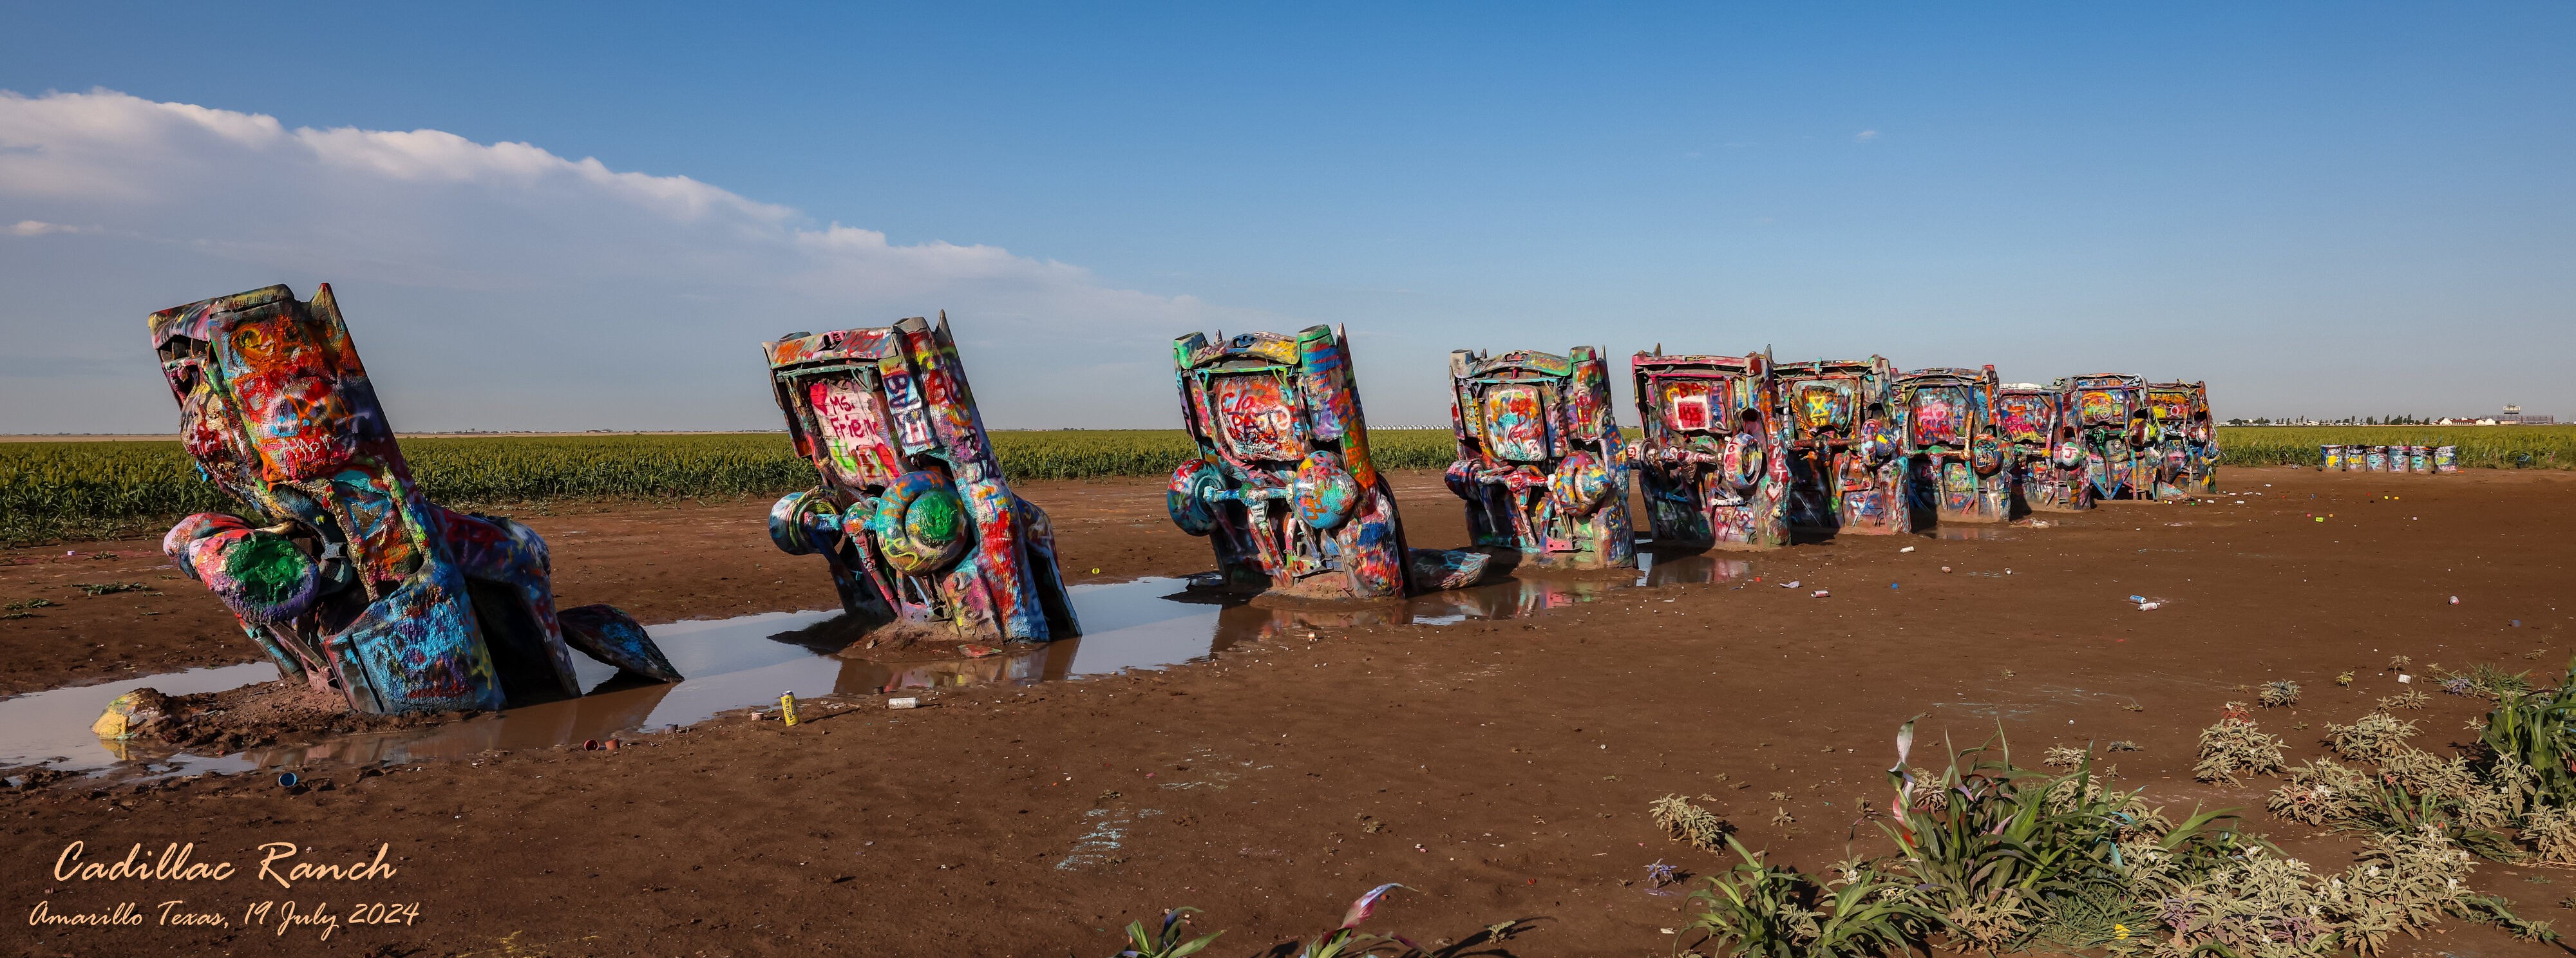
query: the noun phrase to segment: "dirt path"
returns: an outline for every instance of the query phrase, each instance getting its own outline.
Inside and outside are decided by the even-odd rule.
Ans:
[[[1535,923],[1500,947],[1521,955],[1672,954],[1683,901],[1638,882],[1658,858],[1706,874],[1730,863],[1665,840],[1642,813],[1656,796],[1710,793],[1747,844],[1813,872],[1845,856],[1856,800],[1883,802],[1894,727],[1921,711],[1927,740],[1982,741],[2001,722],[2027,765],[2045,745],[2131,739],[2144,749],[2114,757],[2121,773],[2167,806],[2259,806],[2270,779],[2228,790],[2189,780],[2194,733],[2263,680],[2298,680],[2306,701],[2257,718],[2310,758],[2325,722],[2347,722],[2400,685],[2378,667],[2395,653],[2460,669],[2481,662],[2552,675],[2567,662],[2576,483],[2555,474],[2479,473],[2456,477],[2325,475],[2290,468],[2228,470],[2245,505],[2122,504],[1988,539],[1852,539],[1750,557],[1763,581],[1641,588],[1520,621],[1318,630],[1316,639],[1243,646],[1208,664],[1071,683],[958,689],[905,713],[863,696],[798,728],[734,720],[637,740],[619,752],[542,751],[331,777],[329,789],[291,794],[250,775],[101,790],[62,786],[6,799],[0,904],[84,913],[132,900],[150,913],[141,927],[45,929],[10,946],[26,954],[182,953],[289,954],[1110,954],[1122,923],[1186,903],[1228,934],[1210,955],[1250,955],[1333,924],[1352,896],[1380,882],[1404,882],[1372,924],[1433,945],[1515,918]],[[530,518],[557,548],[567,602],[614,600],[655,619],[813,605],[826,594],[818,572],[770,550],[752,504]],[[1203,543],[1168,530],[1154,483],[1030,484],[1029,494],[1055,514],[1069,570],[1104,580],[1204,569]],[[388,844],[397,875],[355,882],[57,882],[51,865],[77,839],[89,861],[195,841],[195,860],[255,866],[260,842],[297,842],[308,860],[342,862]],[[145,642],[116,616],[48,611],[38,622],[106,643],[140,668],[243,658],[219,640]],[[299,903],[418,902],[414,924],[286,931],[240,925],[246,904],[293,898]],[[2535,918],[2557,917],[2569,874],[2481,864],[2476,882]],[[43,583],[146,573],[150,564],[47,558],[5,569],[0,596]],[[2487,928],[2449,922],[2394,954],[2540,954]],[[162,596],[64,597],[64,607],[153,610],[156,630],[212,600],[177,583]],[[1455,541],[1457,511],[1413,475],[1405,499],[1417,545]],[[2353,843],[2256,814],[2249,825],[2336,869]],[[2483,704],[2436,693],[2416,743],[2439,750]],[[43,632],[3,633],[20,688],[99,670],[28,665]],[[229,916],[229,928],[159,927],[157,903],[177,898]],[[2167,603],[2149,613],[2121,600],[2134,593]],[[1856,850],[1883,850],[1865,825]]]

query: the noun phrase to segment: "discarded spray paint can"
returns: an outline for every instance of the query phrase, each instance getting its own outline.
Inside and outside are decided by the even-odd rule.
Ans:
[[[779,700],[780,704],[780,715],[785,725],[792,726],[798,723],[795,700],[792,691],[782,693]]]
[[[890,698],[887,703],[889,709],[911,709],[919,707],[919,699],[915,697],[902,697],[898,698]]]
[[[278,785],[283,788],[292,788],[300,781],[299,776],[293,772],[283,772],[278,775],[277,780]]]

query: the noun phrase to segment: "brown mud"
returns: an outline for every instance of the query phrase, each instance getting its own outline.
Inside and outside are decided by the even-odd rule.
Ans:
[[[2576,541],[2576,477],[2534,473],[2373,476],[2230,468],[2219,505],[2110,504],[2044,528],[1989,527],[1976,538],[1862,537],[1746,556],[1753,577],[1626,589],[1526,618],[1438,625],[1331,625],[1233,648],[1206,663],[1059,683],[944,688],[908,712],[865,694],[815,701],[801,725],[728,719],[626,740],[620,751],[530,750],[458,761],[315,770],[293,790],[264,773],[91,786],[76,778],[0,798],[0,904],[61,914],[141,908],[137,926],[33,928],[4,945],[21,954],[1111,954],[1124,922],[1191,904],[1202,927],[1230,929],[1208,955],[1249,956],[1334,925],[1352,896],[1383,882],[1403,882],[1369,924],[1439,948],[1515,918],[1528,923],[1487,953],[1673,955],[1687,918],[1683,894],[1648,889],[1644,867],[1659,860],[1705,876],[1732,862],[1664,839],[1644,813],[1657,796],[1709,794],[1746,844],[1808,871],[1888,847],[1856,809],[1885,802],[1896,725],[1927,711],[1915,757],[2005,731],[2023,765],[2048,746],[2135,741],[2108,761],[2168,809],[2243,807],[2247,824],[2328,870],[2343,867],[2357,840],[2264,817],[2265,778],[2232,789],[2191,780],[2195,733],[2265,680],[2299,681],[2304,701],[2254,716],[2300,759],[2322,755],[2322,731],[2407,688],[2381,667],[2394,654],[2456,669],[2487,663],[2551,682],[2570,656],[2567,569]],[[564,602],[616,602],[652,622],[829,605],[820,565],[770,548],[757,502],[523,516],[553,543]],[[36,593],[59,604],[0,625],[13,689],[249,659],[217,603],[184,579],[149,593],[84,596],[67,583],[167,575],[150,543],[117,543],[0,568],[0,599]],[[1052,512],[1070,579],[1110,581],[1207,569],[1206,545],[1167,526],[1157,482],[1029,483],[1023,491]],[[245,874],[223,882],[57,880],[55,865],[75,840],[90,863],[192,841],[194,862],[230,861]],[[2532,919],[2558,918],[2576,872],[2480,863],[2474,883]],[[1460,509],[1430,473],[1399,477],[1412,546],[1463,545]],[[373,901],[419,905],[409,925],[245,926],[246,906],[290,899],[347,917]],[[273,841],[313,863],[371,862],[381,844],[397,873],[355,881],[262,882],[252,873]],[[2558,953],[2453,919],[2394,955]],[[2487,703],[2431,690],[2417,745],[2440,752]],[[161,925],[160,902],[225,916],[224,927]]]

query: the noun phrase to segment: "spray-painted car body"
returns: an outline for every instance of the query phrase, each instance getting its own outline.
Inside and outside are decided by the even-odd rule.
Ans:
[[[162,544],[178,568],[216,593],[285,676],[340,695],[355,710],[377,714],[492,709],[580,695],[569,652],[573,648],[625,671],[666,682],[681,679],[638,624],[611,606],[555,609],[546,544],[514,520],[456,512],[429,502],[418,489],[326,283],[307,304],[280,285],[163,310],[148,320],[153,343],[181,412],[181,442],[206,477],[246,507],[244,515],[198,513],[173,526]]]
[[[1542,567],[1601,568],[1634,566],[1634,542],[1628,515],[1627,466],[1613,410],[1607,363],[1593,347],[1574,347],[1567,356],[1520,350],[1495,357],[1460,349],[1450,354],[1453,428],[1459,452],[1445,475],[1449,489],[1466,501],[1469,529],[1476,546],[1517,549],[1523,563]]]
[[[1196,332],[1175,339],[1174,360],[1185,424],[1201,455],[1176,469],[1167,492],[1167,510],[1182,531],[1209,538],[1227,583],[1319,598],[1383,598],[1408,592],[1408,558],[1394,496],[1369,456],[1365,420],[1344,338],[1328,326],[1316,325],[1291,337],[1263,332],[1215,338]],[[1475,579],[1478,569],[1414,570],[1425,588],[1444,587]]]
[[[2091,493],[2084,479],[2085,458],[2074,428],[2065,417],[2065,395],[2049,386],[2025,383],[2000,384],[1995,391],[1995,434],[2005,443],[2008,478],[2024,509],[2035,511],[2080,511],[2091,508]]]
[[[1663,355],[1658,352],[1635,354],[1631,363],[1643,434],[1628,445],[1629,461],[1642,486],[1654,542],[1661,547],[1776,548],[1790,543],[1787,500],[1791,477],[1782,433],[1773,427],[1779,400],[1766,356]]]
[[[2157,431],[2146,405],[2144,379],[2130,374],[2098,373],[2063,378],[2052,384],[2064,394],[2065,424],[2075,428],[2088,484],[2094,501],[2152,497],[2154,472],[2160,458],[2154,449]]]
[[[1993,401],[1996,379],[1992,365],[1980,369],[1942,368],[1916,370],[1897,376],[1894,403],[1901,421],[1916,507],[1929,507],[1942,522],[1995,522],[2010,519],[2007,450],[1994,428]]]
[[[1080,630],[1061,576],[1047,514],[1009,489],[987,435],[943,313],[935,326],[923,318],[905,319],[890,326],[795,334],[764,344],[775,395],[798,453],[811,461],[823,480],[816,489],[783,497],[769,519],[773,540],[783,552],[824,555],[845,611],[872,622],[947,623],[962,636],[1034,642],[1076,635]]]
[[[1867,360],[1824,360],[1777,364],[1773,368],[1791,475],[1788,519],[1794,527],[1863,534],[1897,534],[1912,530],[1912,512],[1904,496],[1905,459],[1890,398],[1895,371],[1886,358],[1874,356]]]
[[[2205,382],[2148,383],[2145,389],[2146,402],[2155,425],[2160,462],[2156,470],[2155,498],[2174,499],[2215,491],[2219,449],[2209,407]]]

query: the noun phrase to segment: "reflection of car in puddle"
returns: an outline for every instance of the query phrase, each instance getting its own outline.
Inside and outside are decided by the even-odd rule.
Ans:
[[[1640,574],[1633,584],[1640,587],[1691,584],[1705,584],[1749,578],[1752,574],[1752,564],[1749,560],[1730,559],[1707,555],[1684,555],[1658,559],[1654,553],[1641,551],[1639,555]]]

